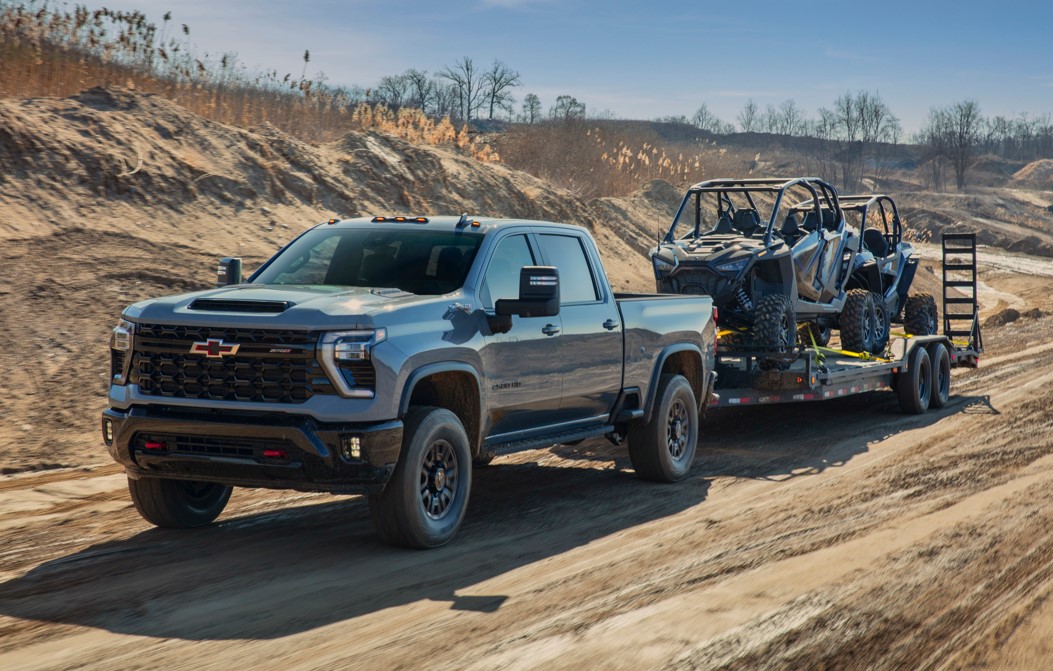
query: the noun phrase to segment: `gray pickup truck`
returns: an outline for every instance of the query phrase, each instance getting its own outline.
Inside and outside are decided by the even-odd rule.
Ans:
[[[142,301],[126,308],[111,337],[110,408],[102,414],[102,433],[111,456],[126,468],[132,500],[144,519],[163,528],[208,525],[222,512],[234,486],[367,494],[374,525],[387,542],[416,548],[443,545],[455,534],[466,512],[474,465],[486,464],[494,454],[606,436],[619,445],[626,437],[632,463],[640,478],[671,482],[685,477],[695,454],[700,413],[712,397],[716,333],[710,297],[617,294],[611,289],[591,235],[580,227],[543,222],[461,218],[379,217],[327,222],[305,231],[243,282],[238,259],[225,259],[218,289]]]

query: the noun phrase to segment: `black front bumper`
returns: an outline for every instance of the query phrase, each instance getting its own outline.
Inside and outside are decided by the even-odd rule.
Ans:
[[[125,467],[130,477],[158,477],[215,482],[236,486],[348,493],[376,493],[382,490],[394,469],[402,446],[403,423],[397,420],[376,424],[343,424],[321,423],[309,417],[280,414],[196,413],[160,408],[133,408],[127,411],[108,409],[102,415],[103,437],[111,456]],[[354,437],[359,448],[357,456],[344,449]]]

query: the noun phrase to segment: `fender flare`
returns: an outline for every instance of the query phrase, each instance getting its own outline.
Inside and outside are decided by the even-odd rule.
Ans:
[[[658,390],[657,388],[663,367],[670,356],[676,354],[687,351],[697,355],[702,369],[703,396],[707,393],[705,374],[705,357],[699,347],[691,343],[680,343],[665,347],[656,358],[656,363],[652,371],[650,384],[648,388],[646,401],[644,407],[643,422],[650,422]],[[702,403],[703,399],[696,399],[696,403]]]

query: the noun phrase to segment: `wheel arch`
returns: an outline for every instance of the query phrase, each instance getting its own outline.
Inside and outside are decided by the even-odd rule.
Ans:
[[[482,410],[482,389],[477,371],[469,364],[458,362],[439,362],[425,365],[413,371],[408,377],[403,390],[398,412],[400,418],[404,417],[412,405],[425,405],[443,408],[453,412],[461,422],[468,436],[472,457],[478,455],[481,444]]]
[[[652,372],[645,406],[644,421],[650,421],[656,400],[660,377],[665,374],[676,374],[683,375],[688,381],[696,397],[696,404],[704,404],[705,367],[703,354],[697,346],[687,343],[682,343],[668,347],[662,351]]]

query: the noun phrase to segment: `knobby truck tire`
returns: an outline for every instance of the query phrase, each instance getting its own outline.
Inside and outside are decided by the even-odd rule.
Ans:
[[[759,350],[782,354],[796,346],[797,330],[794,309],[789,299],[781,294],[769,294],[759,299],[755,305],[754,316],[753,337]],[[760,361],[760,368],[768,370],[779,368],[783,364],[779,358],[774,357]]]
[[[854,352],[871,352],[875,345],[874,302],[873,295],[870,291],[863,289],[853,289],[848,291],[846,300],[838,319],[842,349]]]
[[[904,328],[907,333],[913,335],[932,335],[937,333],[938,323],[938,312],[935,300],[931,294],[916,294],[909,297],[904,306]]]
[[[132,501],[139,514],[148,522],[162,528],[187,528],[203,526],[212,522],[220,515],[230,498],[233,487],[216,483],[143,477],[139,479],[128,478],[128,486]]]
[[[402,448],[393,474],[382,492],[368,497],[371,518],[378,533],[389,544],[413,548],[434,548],[445,544],[453,538],[464,518],[471,488],[472,462],[467,435],[458,417],[447,409],[421,406],[411,407],[405,419]]]
[[[630,423],[628,435],[629,456],[638,478],[659,482],[675,482],[683,479],[689,473],[696,452],[699,432],[699,413],[695,394],[688,380],[680,375],[665,374],[659,380],[653,409],[649,421],[638,420]]]

